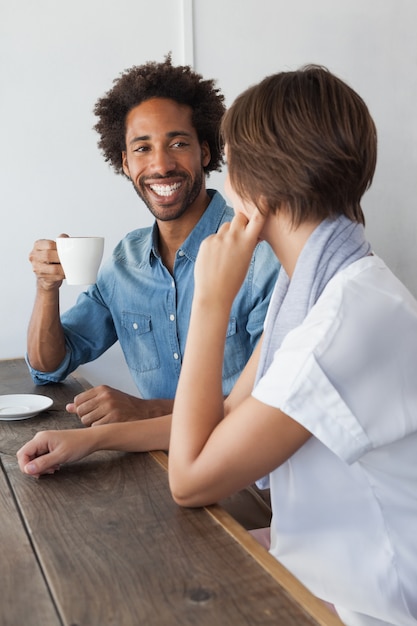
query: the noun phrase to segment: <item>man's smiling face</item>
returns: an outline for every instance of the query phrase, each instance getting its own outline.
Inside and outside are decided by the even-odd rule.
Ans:
[[[207,143],[200,144],[196,131],[192,123],[192,110],[189,106],[180,104],[171,99],[159,98],[152,98],[131,109],[126,118],[126,149],[123,153],[123,168],[125,173],[131,180],[138,194],[158,221],[166,221],[178,219],[187,210],[206,197],[204,167],[210,162],[210,152]]]

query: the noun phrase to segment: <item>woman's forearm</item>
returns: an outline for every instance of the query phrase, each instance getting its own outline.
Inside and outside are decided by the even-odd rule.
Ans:
[[[171,420],[171,415],[141,421],[122,423],[117,423],[86,428],[63,430],[40,431],[16,453],[20,468],[23,472],[36,477],[46,473],[54,473],[62,464],[75,462],[98,450],[115,450],[129,452],[136,452],[152,450],[166,450],[168,446]]]
[[[187,347],[175,400],[173,413],[170,446],[170,473],[176,483],[180,484],[189,473],[190,468],[198,457],[215,426],[222,420],[224,413],[224,401],[222,389],[222,371],[225,337],[228,320],[228,311],[221,306],[214,305],[208,308],[205,304],[194,300],[187,339]]]
[[[89,431],[93,431],[94,450],[114,450],[130,452],[141,452],[155,450],[168,450],[169,444],[171,424],[171,415],[165,415],[163,416],[130,422],[122,422],[118,423],[93,426]]]

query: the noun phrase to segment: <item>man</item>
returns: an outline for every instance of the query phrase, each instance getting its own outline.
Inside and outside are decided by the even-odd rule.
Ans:
[[[36,242],[30,257],[37,280],[36,298],[29,327],[27,359],[34,381],[38,384],[60,381],[81,364],[94,360],[118,340],[123,350],[129,369],[142,398],[137,398],[106,386],[96,387],[77,396],[67,409],[78,415],[85,426],[100,425],[124,421],[143,420],[144,449],[168,449],[171,418],[160,418],[171,413],[185,346],[194,285],[193,273],[195,260],[201,241],[218,230],[222,223],[232,220],[233,213],[219,193],[205,188],[205,175],[222,167],[222,149],[219,128],[224,111],[224,98],[211,80],[204,80],[188,66],[173,67],[170,56],[163,62],[133,67],[122,74],[108,93],[97,101],[95,111],[98,121],[95,127],[100,136],[99,147],[115,172],[126,176],[155,218],[154,226],[133,231],[122,240],[100,272],[96,283],[80,296],[75,306],[59,317],[59,290],[64,276],[53,241],[41,240]],[[261,334],[271,291],[277,275],[278,265],[268,245],[263,243],[256,248],[246,280],[234,303],[228,326],[223,369],[223,394],[227,396],[254,349]]]

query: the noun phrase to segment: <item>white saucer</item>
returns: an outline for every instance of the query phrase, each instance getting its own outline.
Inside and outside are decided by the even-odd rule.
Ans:
[[[17,394],[13,395],[0,395],[0,421],[7,421],[27,419],[36,415],[40,412],[48,408],[53,404],[53,400],[46,396],[34,394]]]

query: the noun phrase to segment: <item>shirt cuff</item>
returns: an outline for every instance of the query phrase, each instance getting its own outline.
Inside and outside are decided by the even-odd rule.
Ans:
[[[42,385],[50,383],[56,383],[60,382],[65,379],[68,374],[68,370],[70,362],[70,354],[71,353],[67,352],[65,357],[58,368],[51,372],[42,372],[37,370],[32,367],[29,361],[27,353],[25,356],[25,359],[31,376],[33,380],[36,385]]]

